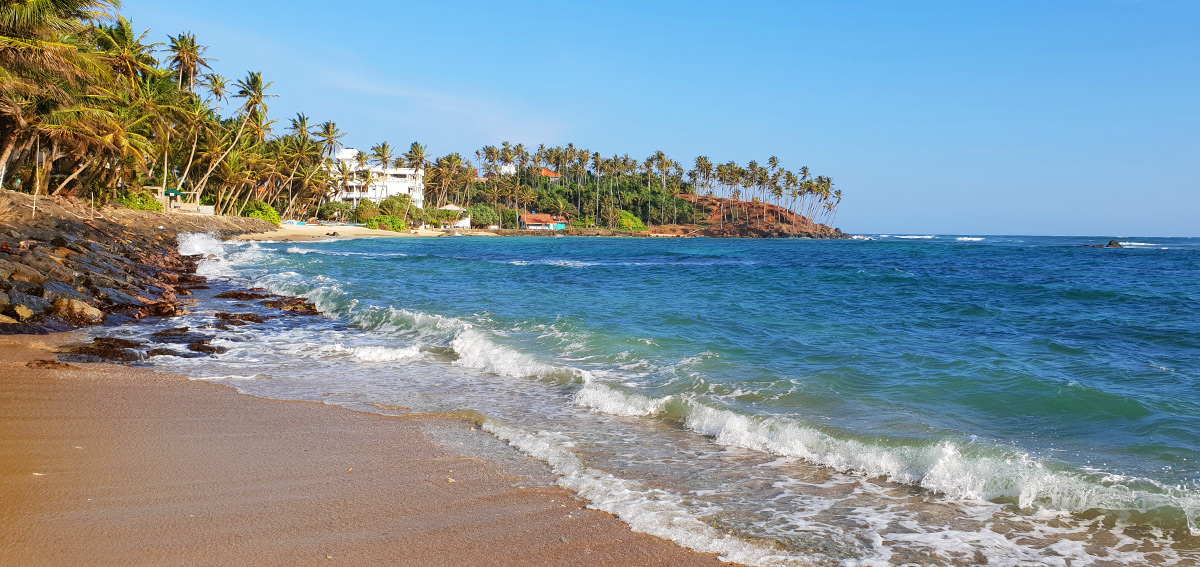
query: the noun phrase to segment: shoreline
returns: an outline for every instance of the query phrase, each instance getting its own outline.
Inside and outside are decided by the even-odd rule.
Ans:
[[[425,565],[508,564],[599,565],[722,565],[718,559],[633,530],[613,515],[589,509],[569,491],[554,484],[546,467],[460,419],[434,416],[393,417],[315,403],[257,398],[223,386],[133,367],[93,363],[70,363],[69,368],[30,368],[29,361],[53,359],[53,349],[76,338],[72,334],[0,336],[0,390],[5,401],[0,412],[0,514],[12,520],[0,523],[0,564],[92,564],[148,565],[182,561],[191,564],[312,564],[341,559],[361,564],[388,562]]]

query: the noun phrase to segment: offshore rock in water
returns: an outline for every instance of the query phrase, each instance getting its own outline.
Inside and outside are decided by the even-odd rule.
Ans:
[[[1123,248],[1119,241],[1115,240],[1110,240],[1107,244],[1103,245],[1086,245],[1086,247],[1097,248]]]
[[[238,314],[226,313],[217,313],[216,318],[221,321],[230,325],[240,326],[250,323],[265,323],[266,318],[260,315],[252,313],[242,313]]]
[[[201,341],[196,341],[188,344],[187,347],[190,351],[208,354],[221,354],[227,352],[228,349],[222,347],[210,345],[208,340]]]
[[[302,298],[283,298],[276,300],[264,301],[266,307],[274,308],[302,315],[321,315],[320,311],[316,309],[316,306]]]
[[[260,293],[253,293],[241,291],[228,291],[216,295],[213,297],[220,299],[251,300],[265,299],[273,296]]]

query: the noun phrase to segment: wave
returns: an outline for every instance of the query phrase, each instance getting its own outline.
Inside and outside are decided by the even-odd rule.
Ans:
[[[590,502],[589,507],[616,515],[634,530],[670,540],[682,546],[702,552],[719,554],[720,560],[765,567],[807,565],[811,562],[801,557],[794,557],[773,549],[744,541],[732,535],[723,533],[702,521],[698,515],[689,511],[679,496],[663,489],[653,488],[588,467],[568,449],[572,441],[561,433],[547,432],[529,433],[489,420],[483,423],[483,429],[528,455],[547,463],[558,477],[557,483]]]
[[[839,438],[788,419],[773,417],[753,417],[692,402],[685,426],[723,445],[752,449],[782,456],[794,457],[842,471],[914,485],[957,499],[991,501],[1013,500],[1021,509],[1044,508],[1081,512],[1094,509],[1150,511],[1164,509],[1176,509],[1185,515],[1189,528],[1195,533],[1200,506],[1199,495],[1184,488],[1170,487],[1145,479],[1118,480],[1110,475],[1092,475],[1066,470],[1056,470],[1051,464],[1023,453],[1000,451],[983,446],[958,443],[947,440],[924,446],[886,446]]]
[[[955,240],[963,242],[974,242],[983,241],[986,239],[983,237],[959,237]]]
[[[313,254],[348,257],[371,257],[380,258],[403,257],[408,255],[404,253],[388,253],[366,252],[358,252],[340,251],[324,250],[291,246],[285,249],[285,253],[301,255]]]
[[[666,405],[672,401],[673,397],[655,398],[648,396],[623,391],[594,380],[589,373],[584,380],[584,386],[574,395],[574,401],[577,405],[597,410],[604,413],[626,417],[655,415],[660,413]]]
[[[937,237],[933,235],[896,235],[892,238],[905,239],[933,239]]]
[[[796,458],[842,472],[881,478],[915,486],[959,500],[989,502],[1010,502],[1022,509],[1040,509],[1068,511],[1109,510],[1148,512],[1168,510],[1181,515],[1191,533],[1200,533],[1200,492],[1182,487],[1172,487],[1147,479],[1122,477],[1106,473],[1070,470],[1027,454],[979,444],[947,440],[926,444],[880,444],[839,437],[787,418],[747,415],[710,406],[691,397],[677,401],[671,396],[656,398],[627,392],[590,380],[574,397],[578,405],[618,416],[665,416],[665,412],[682,411],[683,426],[724,446],[749,449],[779,456]]]

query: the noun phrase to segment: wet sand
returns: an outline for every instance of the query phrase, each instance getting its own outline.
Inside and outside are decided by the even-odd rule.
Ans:
[[[543,467],[517,455],[463,420],[368,415],[328,405],[254,398],[223,386],[121,366],[73,363],[70,369],[29,368],[28,361],[54,359],[49,349],[71,338],[68,334],[37,337],[0,337],[0,565],[433,565],[724,565],[712,556],[691,552],[664,540],[633,532],[612,515],[586,509],[565,490],[550,485]]]

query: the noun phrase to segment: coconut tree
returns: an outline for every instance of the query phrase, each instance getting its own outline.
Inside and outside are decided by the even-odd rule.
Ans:
[[[244,113],[237,131],[227,149],[210,166],[208,170],[197,185],[197,196],[202,194],[211,175],[221,163],[238,145],[249,122],[254,121],[260,126],[259,130],[263,131],[267,125],[263,119],[268,111],[266,99],[276,96],[267,94],[267,90],[274,83],[264,81],[260,72],[248,72],[246,77],[236,82],[237,90],[234,94],[235,98],[245,99],[241,109]]]
[[[134,29],[131,22],[122,16],[118,16],[114,25],[103,25],[96,28],[95,37],[98,46],[102,52],[102,56],[117,74],[128,80],[130,88],[136,90],[136,81],[156,68],[157,62],[153,54],[157,47],[163,43],[143,43],[150,30],[146,30],[138,34]]]
[[[169,36],[169,42],[166,50],[169,54],[168,67],[176,71],[178,85],[189,92],[194,94],[198,76],[201,69],[210,69],[209,60],[203,56],[208,48],[198,44],[195,36],[188,31],[175,36]]]
[[[317,130],[316,136],[321,146],[322,154],[327,157],[331,157],[342,145],[340,140],[345,136],[345,133],[341,132],[336,123],[331,121],[326,121],[321,124]]]

